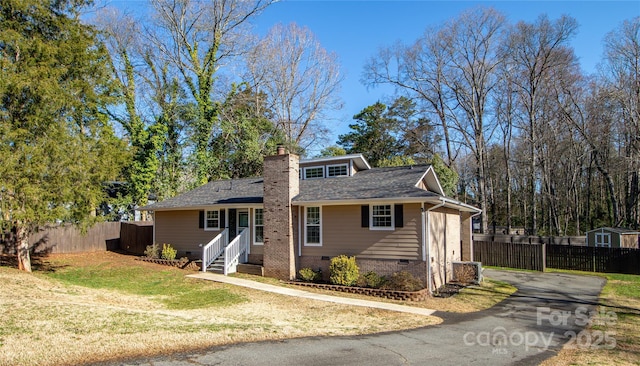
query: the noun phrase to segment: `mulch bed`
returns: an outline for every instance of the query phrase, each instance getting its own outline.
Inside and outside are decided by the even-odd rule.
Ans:
[[[458,293],[464,288],[468,285],[466,285],[461,283],[447,283],[439,288],[433,295],[434,297],[447,298],[453,296]]]
[[[182,269],[194,271],[199,271],[201,268],[199,264],[195,261],[192,261],[184,257],[180,259],[176,260],[170,260],[157,258],[141,257],[137,257],[136,260],[152,263],[175,267]]]
[[[345,286],[317,283],[290,281],[289,284],[291,284],[305,287],[309,287],[328,290],[365,295],[404,301],[423,301],[430,297],[428,289],[424,289],[417,291],[404,291],[390,290]]]

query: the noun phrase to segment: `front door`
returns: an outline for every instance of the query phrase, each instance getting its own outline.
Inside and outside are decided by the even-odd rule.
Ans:
[[[242,229],[249,227],[249,213],[248,209],[228,209],[229,216],[229,220],[228,224],[229,232],[229,241],[232,241],[240,233]]]
[[[236,235],[237,235],[244,229],[249,227],[249,214],[248,210],[244,209],[245,210],[238,210],[237,215],[237,228]]]
[[[229,233],[228,231],[229,236],[228,238],[230,243],[237,235],[237,210],[235,209],[229,209],[228,212],[228,227]]]

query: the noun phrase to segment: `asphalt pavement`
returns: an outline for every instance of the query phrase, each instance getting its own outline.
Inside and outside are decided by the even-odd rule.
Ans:
[[[604,346],[611,340],[594,337],[585,328],[596,309],[598,296],[605,282],[603,278],[592,276],[580,276],[557,273],[541,273],[510,271],[485,270],[485,276],[511,283],[519,289],[512,296],[490,309],[474,313],[460,314],[436,312],[432,314],[445,319],[441,324],[418,329],[363,336],[333,337],[313,337],[276,341],[245,343],[216,347],[200,351],[98,364],[105,366],[119,365],[180,366],[209,365],[403,365],[537,365],[542,361],[555,355],[565,343],[580,340],[585,347],[584,340],[605,342],[594,346]]]

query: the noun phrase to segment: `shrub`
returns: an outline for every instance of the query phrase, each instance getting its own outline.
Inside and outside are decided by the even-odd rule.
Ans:
[[[318,282],[322,280],[322,272],[320,268],[316,271],[312,270],[313,269],[306,267],[308,268],[303,268],[299,270],[299,277],[302,281],[309,282]]]
[[[357,265],[355,256],[351,257],[345,255],[341,255],[331,259],[330,266],[330,282],[335,285],[352,286],[357,283],[359,276],[359,269]]]
[[[177,254],[177,250],[173,248],[172,248],[170,244],[163,244],[162,254],[162,258],[168,260],[173,260],[175,259]]]
[[[468,284],[476,282],[478,277],[476,271],[476,267],[469,265],[465,264],[461,264],[454,267],[454,278],[459,282],[464,284]]]
[[[414,276],[410,273],[406,271],[402,271],[394,273],[388,281],[384,284],[383,288],[386,289],[400,291],[416,291],[420,290],[424,288],[422,281]]]
[[[370,271],[359,277],[358,282],[358,286],[363,287],[376,288],[380,288],[385,284],[387,280],[385,276],[381,276],[376,273],[372,271]]]
[[[154,243],[151,245],[146,246],[146,248],[144,252],[144,254],[146,257],[155,259],[159,258],[159,247],[157,243]]]

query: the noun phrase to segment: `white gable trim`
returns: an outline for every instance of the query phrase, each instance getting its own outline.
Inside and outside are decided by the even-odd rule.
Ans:
[[[433,166],[429,166],[426,171],[422,176],[416,183],[414,186],[419,187],[420,183],[424,181],[429,191],[434,192],[442,196],[445,196],[445,194],[434,170]]]

